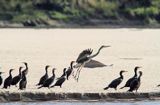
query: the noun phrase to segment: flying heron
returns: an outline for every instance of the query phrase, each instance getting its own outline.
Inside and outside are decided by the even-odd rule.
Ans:
[[[73,67],[77,67],[77,70],[75,75],[74,78],[78,81],[81,69],[85,66],[85,64],[91,61],[92,59],[93,58],[97,56],[103,48],[111,47],[112,46],[108,46],[102,45],[97,52],[98,53],[96,53],[92,55],[91,55],[93,51],[92,49],[87,49],[82,51],[79,55],[76,61],[77,64]]]

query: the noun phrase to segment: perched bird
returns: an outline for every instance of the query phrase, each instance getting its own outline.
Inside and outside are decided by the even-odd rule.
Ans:
[[[130,89],[127,91],[132,92],[133,92],[135,89],[136,93],[139,88],[141,84],[141,81],[142,71],[139,71],[139,77],[134,79],[131,83],[130,85]]]
[[[3,79],[1,75],[3,72],[0,72],[0,87],[2,85],[3,81]]]
[[[92,55],[91,55],[93,51],[92,49],[87,49],[82,51],[79,55],[76,61],[76,62],[78,66],[77,73],[76,71],[75,79],[78,81],[81,69],[83,68],[85,64],[91,61],[91,59],[97,56],[103,48],[109,47],[111,46],[107,46],[103,45],[104,46],[101,46],[96,54]]]
[[[54,82],[55,76],[55,68],[53,68],[52,72],[52,76],[46,80],[43,84],[44,85],[42,85],[39,87],[37,88],[39,89],[43,87],[47,87],[50,88],[50,85]]]
[[[12,76],[11,72],[15,69],[10,69],[9,72],[9,76],[5,79],[3,88],[7,89],[9,86],[9,89],[12,81]]]
[[[21,71],[23,67],[20,67],[19,70],[19,74],[17,76],[13,77],[11,84],[11,85],[15,85],[17,88],[17,84],[20,80],[22,76],[22,75]]]
[[[52,86],[51,87],[51,88],[56,86],[60,86],[61,89],[62,84],[65,82],[66,78],[66,68],[64,68],[63,75],[59,78],[58,79],[54,85]]]
[[[70,67],[68,68],[66,72],[67,78],[68,81],[69,77],[73,71],[73,63],[75,63],[75,61],[71,61]]]
[[[37,87],[39,85],[42,85],[48,78],[48,68],[51,66],[47,65],[45,68],[45,73],[46,71],[45,75],[43,75],[40,79],[38,84],[37,83]]]
[[[137,70],[142,67],[136,66],[134,70],[134,74],[135,73],[133,77],[129,79],[128,80],[124,86],[119,89],[122,89],[126,87],[130,87],[131,82],[136,78],[137,78]]]
[[[23,90],[26,89],[27,81],[26,74],[28,74],[24,72],[26,71],[22,72],[22,78],[19,83],[19,90]]]
[[[106,90],[109,88],[115,88],[113,89],[117,90],[117,86],[123,81],[123,75],[121,75],[125,72],[128,72],[123,70],[121,71],[120,72],[120,77],[112,81],[108,86],[103,89]]]
[[[26,68],[21,72],[24,73],[22,72],[26,73],[27,76],[28,72],[28,63],[24,62],[23,62]]]

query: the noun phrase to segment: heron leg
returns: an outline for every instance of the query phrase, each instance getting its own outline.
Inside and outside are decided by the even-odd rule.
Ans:
[[[83,65],[82,65],[79,70],[78,72],[77,83],[78,81],[81,70],[83,67]]]
[[[82,66],[78,67],[78,68],[75,75],[74,76],[75,80],[78,74],[78,72],[81,67]]]

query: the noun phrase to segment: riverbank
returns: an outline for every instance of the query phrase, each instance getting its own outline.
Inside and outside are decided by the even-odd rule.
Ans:
[[[87,29],[94,28],[108,28],[110,29],[115,28],[119,29],[117,28],[129,28],[146,29],[150,28],[152,29],[156,29],[160,28],[160,24],[142,24],[141,22],[137,21],[131,21],[123,20],[125,21],[119,20],[115,20],[95,19],[91,19],[86,21],[84,20],[77,23],[75,22],[70,22],[72,21],[68,22],[55,20],[51,20],[47,23],[49,24],[38,24],[36,21],[28,20],[28,22],[34,22],[32,23],[36,25],[29,25],[27,26],[22,23],[13,22],[5,21],[0,21],[0,28],[27,28],[44,29],[61,28],[69,28],[67,29],[71,28],[75,29],[80,28],[82,29],[87,28]]]
[[[128,0],[125,1],[121,0],[116,1],[102,0],[80,0],[82,1],[76,0],[50,0],[46,1],[42,0],[35,1],[31,0],[25,1],[11,1],[1,0],[0,3],[0,22],[0,27],[28,27],[37,28],[41,27],[46,28],[73,28],[77,27],[82,28],[86,27],[87,28],[96,28],[121,27],[125,28],[130,27],[134,28],[135,27],[159,28],[160,26],[160,7],[159,9],[160,2],[157,0],[132,1]]]
[[[75,101],[81,101],[79,102],[86,101],[91,101],[91,102],[95,101],[99,101],[103,102],[108,101],[114,101],[112,102],[119,101],[127,102],[130,101],[136,101],[155,100],[160,100],[160,94],[159,92],[139,93],[57,93],[51,92],[47,93],[43,92],[35,92],[37,93],[31,92],[24,92],[26,91],[20,92],[9,92],[5,91],[7,92],[0,92],[0,102],[13,102],[18,101],[25,102],[42,101]]]

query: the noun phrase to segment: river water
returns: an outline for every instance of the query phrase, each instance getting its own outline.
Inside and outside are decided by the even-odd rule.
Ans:
[[[140,101],[138,102],[28,102],[30,103],[26,102],[22,102],[8,103],[0,103],[0,105],[159,105],[160,103],[160,101]]]

